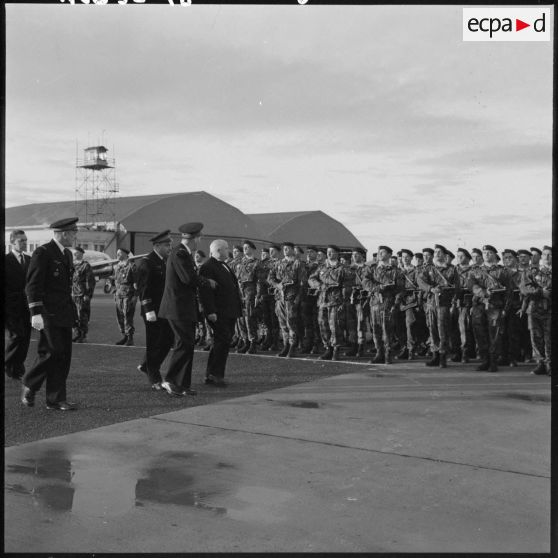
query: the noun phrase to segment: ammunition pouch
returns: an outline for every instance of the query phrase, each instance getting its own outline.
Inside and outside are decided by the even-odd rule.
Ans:
[[[401,311],[405,311],[409,309],[414,308],[418,306],[418,294],[416,290],[407,289],[404,297],[404,301],[399,307]]]
[[[438,306],[450,306],[455,292],[455,287],[450,287],[441,286],[437,287],[442,291],[435,294],[435,301]]]

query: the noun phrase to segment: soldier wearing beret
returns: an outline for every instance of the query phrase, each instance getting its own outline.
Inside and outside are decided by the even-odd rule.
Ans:
[[[454,297],[459,295],[460,285],[459,277],[455,266],[447,263],[447,251],[444,246],[436,244],[434,250],[434,265],[424,268],[417,278],[417,283],[426,295],[427,299],[427,312],[429,316],[427,320],[430,330],[432,358],[426,362],[426,366],[439,366],[443,368],[447,367],[447,356],[450,347],[451,331],[450,311]]]
[[[129,258],[129,250],[122,247],[117,250],[117,258],[119,261],[114,268],[114,295],[118,326],[123,337],[114,344],[119,345],[134,346],[133,334],[135,333],[134,320],[135,309],[137,301],[136,292],[136,266]]]
[[[49,226],[53,231],[54,237],[50,242],[37,248],[32,254],[27,277],[26,293],[31,316],[31,326],[39,331],[38,354],[34,364],[23,376],[22,404],[31,408],[34,404],[35,394],[46,379],[46,409],[64,411],[74,410],[76,405],[67,401],[66,392],[66,381],[70,368],[72,352],[72,330],[76,321],[75,310],[72,299],[73,258],[69,249],[75,242],[77,231],[77,218],[73,217],[59,220]]]
[[[88,324],[90,319],[91,303],[95,287],[95,278],[90,264],[83,259],[84,253],[84,249],[78,246],[75,249],[73,265],[72,290],[72,298],[75,306],[77,318],[76,334],[72,340],[74,342],[81,343],[85,341],[88,331]]]
[[[503,319],[509,308],[512,290],[509,271],[496,263],[497,250],[491,245],[485,245],[482,250],[484,262],[482,266],[472,267],[468,279],[468,286],[473,293],[472,321],[479,352],[481,363],[477,370],[494,372],[498,370],[497,363],[501,350]]]
[[[300,302],[297,311],[297,326],[296,330],[297,334],[297,347],[296,347],[301,354],[307,354],[309,351],[304,341],[305,332],[304,323],[303,308],[306,304],[307,292],[307,283],[308,273],[306,264],[305,251],[302,246],[295,244],[294,249],[295,258],[300,261],[302,270],[304,277],[301,284],[303,285],[300,297]]]
[[[300,299],[305,275],[301,263],[294,255],[294,244],[290,242],[283,242],[283,257],[271,270],[267,282],[275,289],[276,297],[276,312],[279,322],[280,329],[283,339],[284,347],[278,356],[283,357],[295,357],[297,342],[297,313],[300,303]]]
[[[404,290],[404,278],[400,270],[391,263],[392,250],[387,246],[378,246],[378,262],[372,269],[371,276],[364,281],[365,288],[370,294],[372,333],[377,352],[376,356],[372,362],[389,364],[393,363],[392,347],[394,338],[393,313],[396,309],[395,302],[397,294]]]
[[[162,388],[171,396],[197,395],[196,391],[191,388],[191,381],[195,339],[195,331],[198,314],[197,299],[196,295],[198,287],[205,288],[209,287],[215,288],[216,284],[213,280],[204,278],[196,273],[193,257],[193,253],[199,241],[203,224],[198,222],[181,225],[178,230],[182,233],[182,240],[176,247],[172,248],[166,263],[166,271],[165,286],[159,312],[160,317],[167,319],[174,335],[174,348],[165,379],[161,384]]]
[[[242,323],[244,320],[243,316],[239,316],[235,325],[235,331],[232,343],[232,347],[236,347],[237,351],[244,352],[245,347],[247,351],[246,344],[242,338]],[[244,255],[242,245],[234,244],[232,251],[232,259],[226,262],[238,279],[238,268]]]
[[[344,298],[344,287],[347,274],[347,269],[339,262],[339,248],[335,245],[328,245],[327,250],[327,260],[317,268],[308,279],[309,287],[318,291],[318,318],[322,343],[325,351],[319,358],[323,360],[338,360],[340,347],[344,344],[339,314],[343,310]]]
[[[255,244],[249,240],[243,241],[243,251],[244,255],[237,267],[237,271],[236,275],[241,290],[242,300],[242,317],[238,320],[242,342],[242,347],[236,352],[254,354],[257,352],[258,321],[256,308],[264,291],[264,279],[262,275],[262,269],[261,262],[255,256],[256,248]]]
[[[469,359],[475,357],[475,342],[471,319],[472,297],[472,291],[467,287],[468,277],[471,267],[471,254],[464,248],[458,248],[457,253],[457,265],[455,266],[458,274],[460,288],[455,298],[455,304],[457,315],[458,331],[459,342],[454,342],[454,346],[459,349],[455,351],[453,359],[456,363],[460,360],[464,363],[469,362]]]
[[[166,269],[166,262],[171,250],[172,242],[170,230],[166,230],[149,239],[153,246],[152,251],[141,259],[137,267],[137,288],[140,304],[140,311],[145,325],[146,339],[146,349],[143,361],[137,369],[146,374],[153,390],[160,391],[162,380],[160,368],[171,348],[174,340],[173,332],[167,320],[160,316],[160,307],[165,285]]]
[[[279,324],[277,316],[275,312],[275,299],[273,287],[268,283],[267,279],[271,270],[278,261],[278,255],[281,249],[277,244],[268,248],[262,249],[262,257],[259,267],[259,281],[261,285],[261,292],[259,301],[259,314],[263,323],[264,329],[264,338],[259,348],[264,351],[273,350],[278,350],[279,334]]]
[[[27,237],[23,230],[18,229],[11,232],[10,237],[11,251],[5,255],[5,328],[8,333],[8,342],[5,348],[5,374],[10,378],[17,380],[21,379],[25,371],[24,364],[28,353],[31,332],[30,315],[25,293],[26,276],[31,258],[25,252],[27,248]]]
[[[352,255],[355,252],[351,252],[351,254],[344,257],[340,254],[339,261],[345,269],[345,280],[343,290],[343,296],[344,298],[343,307],[339,314],[340,326],[344,341],[349,347],[345,352],[345,356],[353,357],[357,355],[358,349],[358,335],[357,330],[358,328],[356,307],[351,301],[352,290],[356,283],[356,272]]]
[[[319,354],[321,345],[320,336],[321,338],[318,320],[318,304],[317,306],[318,293],[316,289],[311,289],[308,284],[301,306],[301,311],[304,328],[304,334],[301,353]],[[311,245],[306,248],[306,276],[309,278],[319,265],[318,256],[318,247]]]
[[[356,316],[357,346],[356,357],[364,357],[366,340],[366,334],[370,327],[370,315],[369,294],[364,285],[366,281],[370,276],[372,272],[370,266],[365,263],[366,255],[366,251],[362,248],[358,247],[353,250],[352,256],[353,262],[352,268],[354,276],[354,284],[351,295],[351,301],[354,308]],[[356,356],[352,352],[348,352],[345,356]]]
[[[518,315],[520,324],[520,355],[519,359],[521,362],[532,361],[532,353],[531,338],[528,326],[528,317],[526,312],[527,304],[525,297],[521,291],[521,284],[524,279],[525,274],[529,273],[531,269],[530,263],[531,259],[531,251],[524,249],[517,250],[517,258],[518,262],[517,269],[517,275],[515,283],[520,285],[520,293],[522,304],[522,306]]]
[[[532,247],[530,248],[531,254],[531,267],[538,267],[542,255],[542,251],[538,248],[536,247]]]
[[[551,358],[551,351],[552,339],[551,332],[552,310],[552,247],[544,246],[538,268],[532,268],[529,272],[522,276],[521,290],[526,298],[529,330],[531,334],[531,339],[533,355],[537,362],[537,366],[531,373],[538,375],[547,374],[551,375],[552,371]]]

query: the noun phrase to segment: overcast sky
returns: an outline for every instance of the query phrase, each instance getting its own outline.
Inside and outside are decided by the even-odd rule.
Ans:
[[[458,6],[302,6],[193,6],[147,5],[7,5],[6,206],[74,199],[76,139],[82,148],[102,140],[116,160],[121,196],[205,190],[247,213],[320,209],[345,224],[370,251],[380,244],[417,249],[439,242],[452,248],[493,243],[498,249],[540,246],[551,241],[552,42],[462,42],[462,8]]]

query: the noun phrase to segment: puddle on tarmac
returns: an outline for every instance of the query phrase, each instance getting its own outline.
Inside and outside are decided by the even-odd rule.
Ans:
[[[7,455],[5,490],[9,493],[30,496],[34,508],[91,517],[119,516],[135,508],[148,509],[153,506],[170,505],[202,510],[218,517],[225,517],[235,520],[269,523],[281,520],[284,516],[280,506],[292,497],[291,493],[273,488],[243,485],[236,465],[223,460],[222,457],[204,453],[175,451],[162,453],[145,464],[115,463],[114,455],[97,451],[90,453],[76,453],[71,459],[65,449],[53,448],[38,450],[33,448],[34,458],[23,453],[11,460]]]
[[[541,394],[541,395],[529,393],[505,393],[500,396],[509,399],[515,399],[525,401],[538,402],[551,403],[551,398],[550,394]]]

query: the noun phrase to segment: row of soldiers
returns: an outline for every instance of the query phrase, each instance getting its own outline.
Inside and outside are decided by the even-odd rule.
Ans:
[[[243,316],[237,322],[236,348],[238,352],[254,353],[259,350],[280,350],[277,356],[292,357],[296,352],[318,354],[325,360],[338,360],[342,346],[350,346],[345,356],[364,356],[369,332],[375,353],[374,363],[393,363],[394,356],[411,360],[428,352],[427,366],[447,367],[448,360],[466,362],[473,358],[480,358],[479,370],[497,371],[499,365],[516,366],[519,361],[534,359],[537,364],[534,374],[551,374],[550,326],[551,316],[552,249],[504,250],[501,257],[491,244],[469,251],[460,247],[455,255],[441,244],[415,253],[407,249],[400,250],[396,257],[388,246],[380,246],[371,261],[366,261],[366,251],[356,247],[348,258],[335,244],[324,248],[308,245],[305,249],[290,242],[263,249],[258,259],[255,244],[248,239],[240,246],[235,246],[228,263],[238,278],[243,301]],[[258,332],[263,328],[263,340]]]

